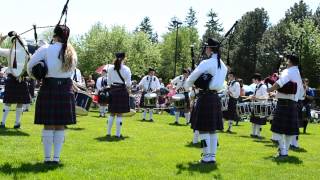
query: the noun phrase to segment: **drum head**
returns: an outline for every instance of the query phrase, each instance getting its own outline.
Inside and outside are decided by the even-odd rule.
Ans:
[[[16,77],[20,77],[25,71],[27,62],[29,58],[29,56],[24,47],[25,47],[24,44],[21,44],[22,40],[21,43],[16,37],[13,41],[13,44],[10,52],[9,61],[9,65],[8,67],[11,74]]]
[[[173,96],[172,95],[172,99],[175,101],[185,100],[183,99],[185,99],[185,95],[183,94],[177,94]]]
[[[146,95],[145,93],[145,98],[150,99],[156,98],[157,96],[157,94],[155,93],[147,93]]]

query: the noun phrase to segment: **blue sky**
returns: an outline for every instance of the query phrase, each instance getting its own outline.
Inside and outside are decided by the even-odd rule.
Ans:
[[[263,7],[268,11],[271,23],[274,24],[284,17],[285,11],[296,2],[300,1],[298,0],[215,0],[70,0],[69,6],[68,25],[70,26],[72,35],[77,35],[82,34],[88,31],[92,24],[99,21],[108,26],[117,25],[125,25],[129,31],[134,30],[145,16],[150,16],[154,30],[160,35],[167,32],[168,23],[173,15],[184,21],[188,9],[192,6],[197,13],[197,17],[199,22],[197,27],[201,36],[205,30],[204,25],[207,19],[206,14],[211,8],[217,13],[224,28],[228,30],[236,20],[240,19],[245,12],[250,11],[257,7]],[[0,28],[0,32],[6,33],[11,30],[15,30],[18,32],[22,32],[32,27],[32,24],[36,24],[39,26],[52,25],[56,24],[60,15],[63,6],[66,0],[2,0],[1,5],[0,16],[2,21]],[[304,0],[314,12],[319,5],[319,0]],[[25,37],[32,37],[32,33],[28,33]]]

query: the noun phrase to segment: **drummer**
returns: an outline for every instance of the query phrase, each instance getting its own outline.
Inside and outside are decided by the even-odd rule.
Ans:
[[[30,104],[31,102],[31,98],[27,84],[25,80],[23,80],[19,81],[18,77],[13,76],[9,71],[10,66],[6,71],[7,74],[7,78],[5,82],[4,94],[3,103],[4,103],[2,120],[0,126],[0,128],[5,128],[6,120],[10,110],[11,105],[13,104],[17,104],[16,107],[16,118],[14,126],[15,129],[19,129],[21,125],[21,123],[20,123],[23,110],[23,104]],[[10,57],[10,49],[6,49],[0,48],[0,56],[5,57],[9,59]],[[0,45],[5,38],[3,38],[0,34]],[[12,37],[15,38],[17,37]]]
[[[256,88],[253,96],[250,97],[253,101],[262,102],[266,101],[268,98],[267,86],[262,82],[262,78],[261,74],[257,73],[255,73],[252,79],[255,84],[256,84]],[[258,117],[253,112],[250,118],[250,122],[252,123],[252,132],[251,137],[256,138],[262,138],[260,134],[260,133],[262,129],[262,125],[266,125],[267,119],[267,117]]]
[[[149,68],[148,75],[144,76],[141,80],[139,84],[142,90],[142,94],[140,102],[140,107],[144,108],[143,109],[143,116],[142,120],[145,121],[146,119],[146,114],[148,109],[150,117],[149,118],[150,122],[153,122],[153,117],[152,119],[153,113],[153,109],[149,109],[153,107],[146,107],[144,101],[144,96],[148,93],[155,93],[160,90],[160,84],[159,80],[155,75],[155,69],[151,68]]]
[[[183,69],[182,74],[174,78],[171,82],[173,86],[176,90],[177,94],[183,94],[185,98],[184,100],[185,102],[185,107],[182,109],[180,109],[176,107],[175,116],[175,120],[174,124],[179,124],[179,122],[180,112],[184,111],[184,115],[186,119],[186,124],[189,124],[190,118],[190,103],[189,94],[189,90],[184,88],[185,84],[186,81],[190,73],[188,69]]]
[[[84,88],[86,87],[85,81],[83,81],[82,75],[80,70],[77,68],[76,68],[73,73],[72,76],[73,81],[76,82],[76,86],[77,85]],[[86,90],[84,89],[83,89],[81,90]]]
[[[104,93],[102,93],[107,87],[107,70],[105,69],[103,69],[100,77],[97,79],[96,86],[98,92],[99,98],[98,97],[99,108],[99,117],[105,117],[107,106],[107,100]]]

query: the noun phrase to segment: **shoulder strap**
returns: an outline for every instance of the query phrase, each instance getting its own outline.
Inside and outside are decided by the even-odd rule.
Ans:
[[[73,80],[77,82],[78,82],[77,77],[76,70],[75,68],[74,73]]]
[[[120,78],[125,85],[125,81],[120,72],[120,70],[117,70],[117,72]]]

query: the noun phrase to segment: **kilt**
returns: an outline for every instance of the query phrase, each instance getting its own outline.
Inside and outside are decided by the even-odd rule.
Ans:
[[[228,110],[223,112],[223,118],[227,120],[234,120],[234,121],[238,120],[238,117],[236,109],[237,101],[237,99],[230,97],[229,96],[228,106]]]
[[[266,117],[262,117],[254,116],[254,114],[252,114],[250,118],[250,122],[255,124],[262,125],[266,125],[267,123],[267,118]]]
[[[298,117],[299,127],[300,128],[304,127],[306,123],[307,120],[308,122],[308,118],[306,109],[307,109],[304,105],[303,101],[299,100],[297,104],[298,113]]]
[[[111,113],[125,113],[130,112],[129,98],[129,94],[125,85],[112,85],[109,93],[110,93],[109,111]]]
[[[194,104],[191,113],[191,128],[195,130],[204,131],[210,131],[223,130],[223,124],[221,107],[221,103],[219,97],[217,93],[212,91],[207,91],[203,92],[200,92],[199,95]]]
[[[297,110],[297,102],[291,100],[283,99],[278,99],[277,105],[272,122],[271,127],[271,131],[279,134],[292,135],[298,135],[299,133],[298,113]]]
[[[20,82],[13,75],[9,74],[5,82],[5,89],[4,94],[3,103],[14,104],[27,104],[31,103],[31,96],[29,92],[28,86],[25,80]]]
[[[63,125],[76,124],[75,100],[75,99],[72,87],[73,81],[69,78],[45,78],[39,91],[36,102],[35,119],[35,124],[54,125]]]

